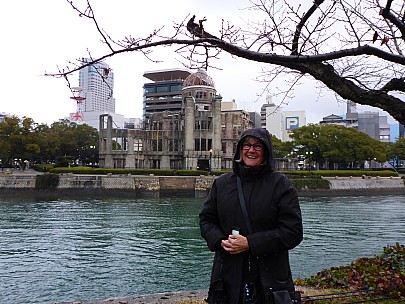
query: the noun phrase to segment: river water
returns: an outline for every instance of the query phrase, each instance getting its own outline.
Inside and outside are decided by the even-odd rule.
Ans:
[[[190,198],[130,199],[74,199],[38,200],[31,198],[0,198],[0,303],[47,303],[85,299],[131,296],[171,291],[207,289],[213,254],[209,252],[199,234],[198,216],[203,200]],[[290,257],[294,277],[308,277],[323,269],[347,264],[360,257],[380,254],[384,246],[400,243],[405,245],[405,196],[362,196],[362,197],[301,198],[301,205],[304,222],[304,241],[292,251]]]

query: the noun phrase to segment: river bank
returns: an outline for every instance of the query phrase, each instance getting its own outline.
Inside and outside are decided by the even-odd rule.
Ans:
[[[132,297],[122,297],[102,299],[81,300],[77,301],[67,302],[57,302],[52,304],[164,304],[195,303],[199,303],[206,299],[208,290],[195,290],[193,291],[188,291],[170,292],[154,294]],[[322,291],[317,291],[313,288],[298,286],[296,286],[296,290],[301,292],[301,296],[308,295],[322,294]]]
[[[207,297],[207,290],[196,290],[194,291],[189,291],[169,292],[154,294],[131,297],[119,297],[115,298],[99,299],[81,300],[69,302],[57,302],[53,304],[119,304],[158,304],[162,303],[167,304],[175,304],[181,301],[188,301],[204,299]]]
[[[57,178],[56,186],[47,188],[47,184],[37,187],[37,174],[29,173],[0,173],[0,194],[4,196],[9,195],[15,196],[56,197],[144,197],[205,197],[210,189],[215,177],[211,176],[184,176],[124,175],[86,175],[64,174],[49,176]],[[398,177],[323,177],[329,184],[329,189],[311,189],[307,187],[298,190],[300,196],[314,197],[318,196],[344,196],[405,194],[404,180]]]
[[[23,197],[48,198],[64,198],[68,197],[87,198],[85,197],[98,198],[108,197],[115,198],[136,198],[137,196],[133,190],[121,189],[92,189],[86,188],[59,189],[51,189],[45,190],[41,189],[19,188],[20,189],[10,188],[0,188],[0,196],[5,197],[10,196],[14,197],[18,196]],[[313,189],[299,190],[298,193],[300,197],[329,197],[352,196],[372,196],[401,195],[405,195],[405,187],[403,188],[380,188],[366,189],[362,188],[356,189]],[[188,193],[174,192],[169,195],[163,195],[163,197],[195,197]],[[204,197],[202,194],[200,197]]]

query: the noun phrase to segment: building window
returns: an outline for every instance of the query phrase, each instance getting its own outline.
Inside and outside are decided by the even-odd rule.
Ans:
[[[206,143],[206,139],[201,139],[201,151],[207,151],[210,149],[207,149]]]
[[[142,151],[142,141],[139,139],[135,139],[134,142],[134,151]]]
[[[197,91],[196,94],[196,99],[207,99],[207,92],[203,91]]]
[[[156,93],[156,87],[146,87],[144,88],[144,92],[145,94],[152,93]]]
[[[182,89],[182,85],[171,85],[170,87],[170,91],[173,92],[180,92]]]
[[[152,151],[162,151],[162,139],[153,139],[152,142]]]
[[[157,93],[164,92],[168,92],[170,91],[168,86],[159,86],[156,88],[157,92]]]

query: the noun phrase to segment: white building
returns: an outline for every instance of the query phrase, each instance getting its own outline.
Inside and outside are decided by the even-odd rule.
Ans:
[[[71,98],[76,104],[76,112],[70,114],[68,120],[78,123],[84,123],[97,129],[99,129],[99,119],[100,115],[108,115],[112,116],[114,123],[114,128],[121,129],[126,127],[128,123],[131,123],[131,118],[124,118],[124,115],[115,113],[115,98],[113,97],[114,85],[114,73],[107,63],[103,62],[88,66],[80,70],[79,75],[79,86],[72,89],[73,96]],[[83,57],[83,64],[91,60]],[[132,118],[132,124],[138,126],[139,122],[136,123]]]
[[[290,135],[293,131],[293,130],[306,125],[306,118],[305,111],[282,111],[281,114],[282,120],[281,118],[282,124],[282,141],[291,141]]]
[[[261,108],[262,128],[267,129],[271,134],[276,136],[279,139],[283,141],[291,141],[290,135],[294,129],[301,127],[306,125],[306,118],[305,111],[284,111],[278,106],[273,103],[271,96],[266,96],[266,103],[263,104]]]
[[[282,124],[281,120],[280,107],[275,105],[272,101],[272,97],[270,96],[266,96],[266,102],[262,105],[261,110],[261,116],[262,128],[263,128],[267,129],[270,133],[271,134],[282,140]]]
[[[82,112],[105,111],[115,113],[115,98],[113,97],[114,83],[114,73],[108,64],[102,62],[94,65],[88,66],[80,70],[79,75],[79,90],[81,90],[80,95],[85,98],[82,102]],[[91,59],[83,59],[84,62],[87,62]]]

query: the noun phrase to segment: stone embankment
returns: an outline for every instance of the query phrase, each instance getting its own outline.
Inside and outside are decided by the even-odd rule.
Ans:
[[[4,194],[21,195],[31,194],[44,195],[74,196],[103,195],[137,197],[164,197],[171,196],[194,197],[205,197],[209,190],[215,177],[211,176],[158,176],[150,175],[146,176],[130,175],[85,175],[63,174],[59,174],[59,183],[56,189],[41,190],[36,188],[36,173],[31,172],[27,173],[23,172],[17,173],[0,173],[0,193]],[[391,194],[400,194],[405,193],[404,180],[399,177],[333,177],[323,178],[329,181],[330,185],[330,189],[310,189],[298,191],[301,196],[325,196]]]
[[[36,180],[36,174],[27,174],[21,173],[17,174],[9,173],[4,173],[0,175],[0,193],[23,194],[30,193],[64,195],[86,195],[90,194],[95,195],[105,195],[109,194],[122,196],[141,197],[177,196],[190,197],[205,197],[211,186],[214,178],[213,176],[158,176],[150,175],[146,176],[130,175],[85,175],[63,174],[59,174],[59,183],[56,189],[39,190],[35,188]]]

